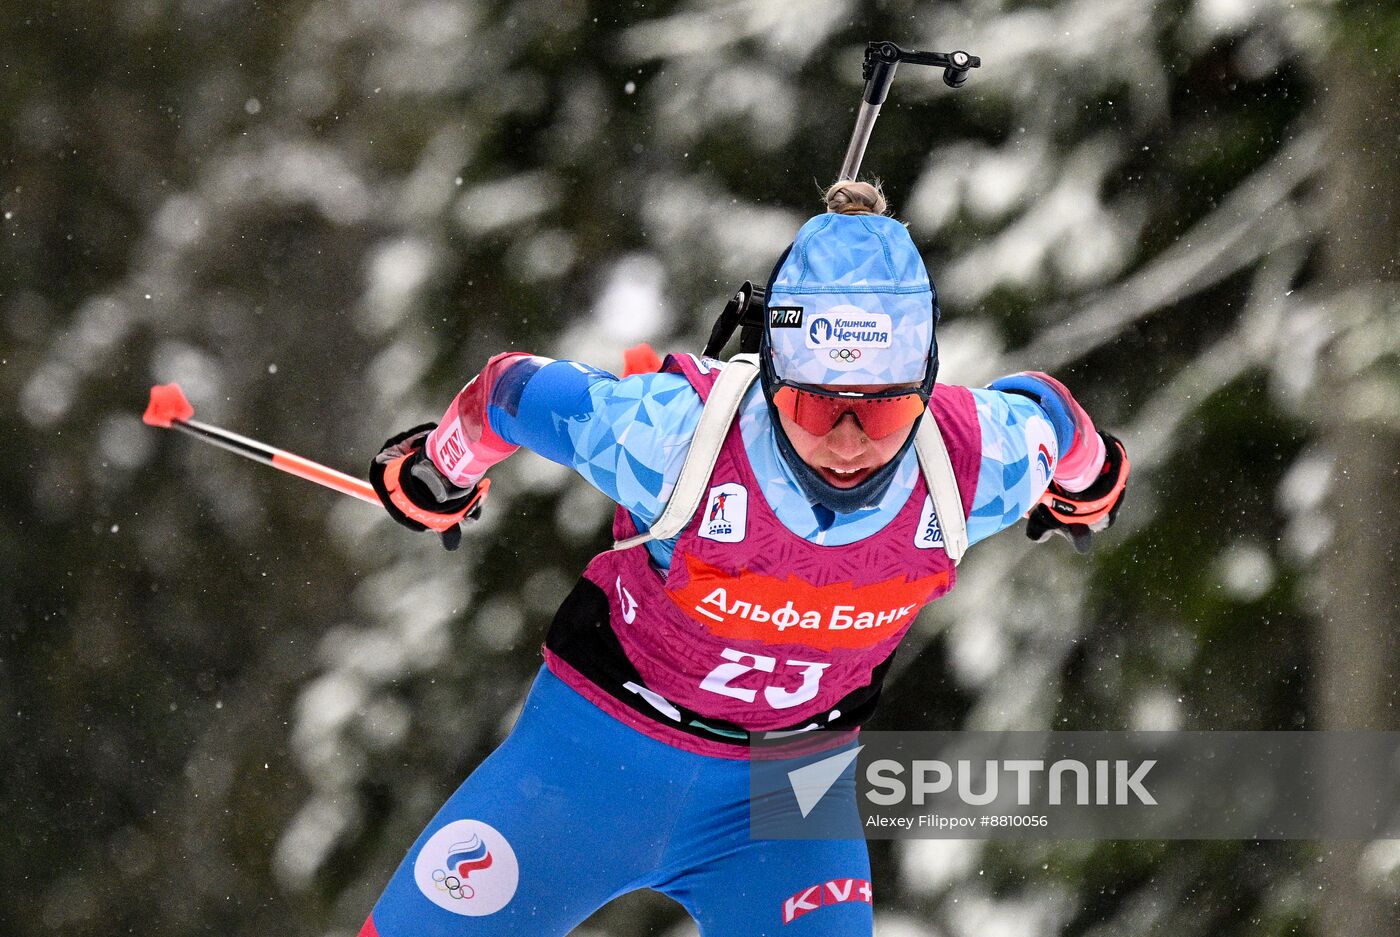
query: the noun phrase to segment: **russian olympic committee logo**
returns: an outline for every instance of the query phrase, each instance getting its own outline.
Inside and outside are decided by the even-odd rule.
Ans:
[[[517,890],[519,875],[518,863],[513,849],[501,833],[489,825],[477,820],[459,820],[448,824],[432,835],[417,856],[414,868],[415,881],[422,893],[436,905],[450,912],[466,916],[483,916],[499,911],[511,900]]]
[[[1037,485],[1037,490],[1047,487],[1052,480],[1056,462],[1056,452],[1057,444],[1053,429],[1045,420],[1033,420],[1027,424],[1028,456],[1034,468],[1033,484]]]

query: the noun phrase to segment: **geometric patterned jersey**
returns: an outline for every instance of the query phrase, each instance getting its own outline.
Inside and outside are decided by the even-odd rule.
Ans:
[[[640,530],[648,527],[662,511],[683,463],[702,408],[700,398],[681,374],[649,373],[622,378],[577,362],[523,356],[515,360],[490,390],[487,414],[492,430],[508,443],[520,445],[575,471],[606,496],[628,510]],[[1048,415],[1029,397],[986,389],[971,389],[981,430],[982,450],[975,500],[968,521],[968,542],[972,544],[1016,523],[1034,505],[1047,486],[1061,447]],[[881,503],[844,515],[809,502],[776,446],[769,408],[756,382],[741,405],[739,417],[746,453],[768,503],[785,527],[811,542],[828,545],[850,544],[882,529],[900,512],[919,470],[913,447],[907,450]],[[675,540],[650,542],[646,545],[659,570],[668,571]]]

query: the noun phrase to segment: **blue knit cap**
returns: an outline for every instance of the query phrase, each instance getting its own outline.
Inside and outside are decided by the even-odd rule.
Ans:
[[[767,344],[777,378],[810,385],[879,385],[919,383],[925,379],[931,353],[935,359],[934,330],[937,316],[936,295],[922,260],[903,224],[887,216],[825,213],[808,220],[799,231],[790,250],[777,271],[768,294]]]

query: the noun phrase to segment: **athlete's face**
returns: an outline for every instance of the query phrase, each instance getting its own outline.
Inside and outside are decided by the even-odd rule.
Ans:
[[[881,438],[872,439],[863,430],[853,414],[847,412],[828,433],[818,435],[808,432],[786,415],[778,411],[781,426],[799,457],[830,485],[844,489],[858,485],[895,456],[906,441],[913,426]],[[866,392],[888,389],[881,386],[846,386],[839,389]]]

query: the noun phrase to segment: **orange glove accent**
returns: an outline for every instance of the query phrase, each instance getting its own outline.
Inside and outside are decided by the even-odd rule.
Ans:
[[[1115,520],[1125,494],[1131,465],[1122,442],[1105,432],[1099,431],[1105,445],[1105,459],[1098,478],[1086,489],[1080,492],[1067,492],[1053,480],[1036,506],[1028,515],[1027,536],[1034,541],[1043,542],[1053,532],[1069,538],[1080,553],[1089,551],[1092,533],[1107,529]]]
[[[382,504],[397,522],[414,531],[432,530],[440,534],[445,548],[455,550],[461,542],[461,524],[479,518],[490,484],[485,478],[471,489],[459,489],[444,478],[427,458],[422,445],[436,424],[425,424],[391,438],[371,462],[370,481]]]

